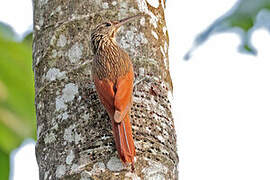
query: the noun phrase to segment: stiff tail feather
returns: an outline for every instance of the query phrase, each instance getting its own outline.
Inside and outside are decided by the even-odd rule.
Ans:
[[[113,121],[113,128],[115,141],[116,147],[117,150],[120,158],[124,163],[131,163],[132,167],[133,170],[134,168],[134,164],[135,148],[132,134],[132,130],[130,122],[129,113],[127,113],[124,119],[119,123]]]

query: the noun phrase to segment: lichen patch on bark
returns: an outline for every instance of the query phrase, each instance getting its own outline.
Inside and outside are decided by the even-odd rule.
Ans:
[[[67,108],[67,107],[66,103],[71,102],[74,98],[75,96],[78,92],[78,86],[72,83],[69,83],[68,85],[67,83],[62,91],[62,95],[57,97],[56,100],[55,105],[56,103],[56,109],[57,111],[62,110],[66,110]]]
[[[54,133],[52,132],[50,132],[45,138],[44,140],[45,144],[51,143],[55,141],[56,139],[56,137]]]
[[[53,81],[57,79],[61,80],[61,79],[65,78],[65,72],[61,72],[59,69],[55,68],[50,68],[52,69],[49,69],[46,75],[46,79],[49,81]]]
[[[64,176],[66,171],[66,166],[64,165],[59,165],[56,170],[56,174],[55,172],[57,178],[60,178]]]
[[[73,160],[74,160],[75,156],[73,150],[71,150],[66,158],[66,164],[71,165]]]
[[[77,42],[70,48],[72,49],[69,49],[68,53],[68,57],[71,63],[75,63],[79,61],[81,59],[83,52],[82,54],[83,48],[82,44],[81,44]]]
[[[61,34],[59,37],[58,41],[57,42],[57,46],[60,47],[64,47],[66,45],[67,41],[66,37],[65,36]]]
[[[106,167],[104,163],[102,162],[99,162],[95,163],[90,173],[88,174],[95,175],[99,175],[106,170]]]
[[[150,160],[150,167],[144,168],[141,172],[145,174],[145,178],[148,179],[163,179],[165,180],[166,175],[168,171],[168,168],[162,164],[162,163]]]
[[[112,158],[108,161],[107,166],[107,168],[112,171],[120,171],[124,169],[124,167],[122,163],[119,158],[114,157],[110,157]]]

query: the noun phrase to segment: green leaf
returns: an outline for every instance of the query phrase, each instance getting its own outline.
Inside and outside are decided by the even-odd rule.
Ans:
[[[14,149],[20,145],[20,144],[23,140],[23,138],[18,135],[11,130],[11,129],[6,126],[1,122],[0,123],[0,149],[6,153],[8,154]]]
[[[25,42],[15,42],[1,36],[0,37],[0,148],[8,153],[15,148],[21,143],[24,138],[35,138],[35,128],[34,91],[34,85],[32,67],[32,53],[31,46]]]
[[[2,106],[6,108],[15,113],[24,120],[26,124],[34,128],[35,127],[34,122],[35,117],[34,108],[34,86],[32,69],[31,54],[31,48],[22,43],[14,42],[5,40],[0,38],[0,80],[4,85],[7,90],[8,96],[6,100],[1,102]]]
[[[247,52],[251,54],[255,55],[257,52],[250,42],[250,37],[254,30],[259,27],[264,26],[267,28],[270,28],[269,24],[270,20],[270,0],[239,0],[231,10],[219,18],[214,22],[203,32],[197,36],[195,40],[194,45],[191,49],[185,56],[186,60],[190,58],[191,54],[197,47],[201,45],[213,34],[218,33],[229,31],[233,31],[240,35],[242,42],[239,48],[240,52]]]
[[[0,22],[0,180],[4,180],[8,179],[9,173],[9,155],[12,150],[18,147],[25,138],[35,138],[35,128],[36,130],[34,103],[34,85],[32,67],[32,51],[31,49],[32,35],[28,34],[22,42],[15,42],[16,35],[8,25],[2,24]]]
[[[9,170],[10,166],[9,159],[9,154],[5,153],[0,147],[0,171],[1,169],[0,178],[2,180],[8,180],[9,178]]]

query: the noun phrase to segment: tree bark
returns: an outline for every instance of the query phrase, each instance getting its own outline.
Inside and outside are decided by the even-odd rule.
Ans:
[[[177,172],[178,158],[176,148],[176,138],[170,103],[172,87],[169,71],[168,50],[168,34],[164,14],[165,0],[146,1],[142,0],[120,1],[102,0],[91,1],[85,0],[70,1],[49,0],[34,0],[34,32],[33,55],[33,67],[35,75],[35,81],[37,125],[37,133],[36,154],[41,180],[54,179],[158,179],[177,179]],[[133,96],[133,106],[131,110],[131,120],[136,149],[135,172],[131,173],[130,168],[123,166],[118,157],[114,144],[110,120],[104,108],[98,98],[91,76],[91,62],[93,58],[90,45],[90,31],[98,24],[106,20],[116,20],[140,13],[145,12],[146,16],[122,27],[117,37],[117,41],[129,54],[133,62],[135,74],[135,82]]]

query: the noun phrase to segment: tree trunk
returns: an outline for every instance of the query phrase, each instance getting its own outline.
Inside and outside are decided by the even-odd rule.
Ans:
[[[154,0],[149,3],[144,0],[119,1],[103,0],[90,1],[84,0],[71,1],[43,0],[34,0],[34,24],[33,65],[35,76],[36,108],[37,120],[37,135],[36,154],[39,167],[40,179],[82,179],[177,179],[177,172],[178,158],[176,148],[176,138],[170,103],[172,85],[169,72],[168,51],[168,34],[164,14],[164,0]],[[135,74],[135,82],[133,96],[133,106],[131,110],[131,120],[136,149],[135,172],[131,172],[129,167],[124,167],[118,157],[114,144],[110,120],[104,108],[98,98],[91,76],[91,62],[93,58],[90,45],[90,32],[93,27],[106,20],[116,20],[140,13],[144,12],[146,16],[122,27],[117,37],[117,41],[129,54],[133,62]]]

